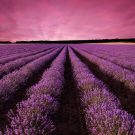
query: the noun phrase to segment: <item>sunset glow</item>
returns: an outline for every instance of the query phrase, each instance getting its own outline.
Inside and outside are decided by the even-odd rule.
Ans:
[[[133,0],[74,0],[25,0],[21,1],[13,0],[1,0],[0,5],[0,41],[10,41],[12,42],[24,40],[26,41],[35,40],[80,40],[97,39],[128,38],[135,38],[135,1]]]

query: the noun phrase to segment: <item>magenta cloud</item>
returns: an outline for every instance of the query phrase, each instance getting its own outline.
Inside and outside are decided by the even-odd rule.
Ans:
[[[2,0],[0,6],[0,41],[11,41],[11,42],[23,40],[29,40],[27,41],[34,40],[78,40],[80,39],[85,40],[90,39],[94,39],[129,38],[135,38],[135,0],[67,0],[25,0],[21,1],[13,0]]]

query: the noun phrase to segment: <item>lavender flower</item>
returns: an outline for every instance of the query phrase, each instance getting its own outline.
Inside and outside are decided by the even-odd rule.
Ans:
[[[59,53],[62,48],[59,48],[55,50],[49,54],[48,54],[37,59],[20,68],[19,70],[15,70],[14,72],[10,73],[2,78],[0,81],[0,102],[3,102],[10,98],[11,94],[12,93],[13,93],[20,88],[21,84],[22,85],[24,86],[28,79],[28,78],[34,74],[44,66],[46,62],[51,60],[52,59]]]
[[[13,133],[17,135],[20,134],[20,135],[25,134],[48,134],[54,130],[55,130],[55,128],[50,117],[50,114],[54,113],[57,109],[59,106],[59,104],[57,100],[60,96],[62,86],[63,88],[64,78],[63,74],[64,72],[64,64],[66,60],[66,57],[67,47],[65,47],[55,60],[53,62],[51,65],[51,67],[44,72],[42,78],[39,82],[39,83],[34,86],[33,86],[27,90],[30,97],[28,99],[17,104],[17,110],[18,114],[15,116],[11,109],[8,113],[9,114],[7,114],[10,119],[12,119],[11,124],[11,129],[7,127],[5,131],[5,133]]]
[[[81,103],[84,107],[85,115],[85,119],[88,130],[94,132],[92,133],[101,134],[108,135],[108,134],[112,135],[121,134],[126,135],[127,133],[130,135],[134,132],[134,128],[131,132],[130,128],[134,125],[135,125],[135,121],[133,117],[125,111],[124,111],[119,108],[120,104],[120,101],[111,93],[109,91],[103,83],[97,79],[87,67],[85,64],[80,61],[71,49],[72,48],[68,47],[69,51],[69,54],[73,70],[74,77],[77,83],[79,90],[80,88]],[[84,76],[87,74],[87,77]],[[79,62],[79,66],[77,66],[78,64]]]
[[[82,55],[92,62],[98,65],[100,69],[102,72],[107,74],[113,77],[117,80],[125,83],[125,85],[129,87],[133,93],[135,90],[135,72],[132,71],[124,68],[120,66],[110,62],[106,60],[100,58],[94,55],[93,55],[81,50],[82,49],[75,48],[73,48],[77,51]]]

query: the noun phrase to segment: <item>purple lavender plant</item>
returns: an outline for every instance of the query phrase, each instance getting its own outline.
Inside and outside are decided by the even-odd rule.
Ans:
[[[8,116],[12,119],[11,126],[12,127],[11,129],[7,127],[5,130],[5,134],[11,134],[13,133],[17,135],[20,134],[32,134],[36,135],[43,134],[48,134],[54,130],[55,128],[50,118],[50,114],[54,113],[57,109],[59,106],[57,99],[60,98],[61,89],[62,89],[64,82],[64,75],[63,77],[64,71],[64,64],[66,60],[66,59],[67,45],[53,62],[51,65],[51,67],[44,72],[42,76],[42,78],[39,82],[39,83],[34,86],[30,87],[27,91],[27,95],[28,93],[30,95],[30,99],[29,97],[28,100],[20,102],[17,106],[18,109],[17,110],[18,114],[15,116],[11,109],[8,113]]]
[[[49,54],[39,58],[29,63],[23,67],[22,67],[18,70],[13,71],[15,72],[10,73],[2,78],[0,81],[0,102],[3,102],[9,99],[11,95],[11,93],[13,93],[17,90],[18,90],[21,85],[25,85],[25,84],[30,76],[35,73],[43,67],[47,61],[49,61],[55,57],[60,51],[63,48],[59,48]]]
[[[103,83],[97,79],[87,67],[84,63],[82,63],[69,46],[69,54],[73,70],[74,77],[77,83],[79,90],[80,88],[81,103],[84,108],[85,114],[85,119],[88,130],[94,132],[92,133],[107,135],[114,135],[118,134],[123,135],[131,135],[135,132],[135,128],[131,129],[132,125],[133,126],[135,127],[135,121],[133,117],[125,111],[124,111],[119,108],[120,104],[120,101],[111,93],[109,91]]]
[[[117,80],[125,83],[126,87],[127,85],[131,90],[133,93],[135,90],[135,72],[133,72],[127,69],[123,68],[122,67],[110,62],[103,59],[99,58],[96,56],[90,54],[81,50],[82,49],[75,48],[73,48],[77,51],[82,55],[92,62],[98,65],[102,72],[103,72],[113,77]]]
[[[4,73],[5,74],[6,74],[13,71],[14,70],[20,68],[22,66],[23,66],[28,63],[32,61],[45,55],[49,53],[55,49],[51,49],[45,52],[40,53],[33,56],[29,56],[24,58],[19,58],[13,61],[11,61],[5,64],[6,65],[1,65],[0,68],[0,77],[2,77]]]

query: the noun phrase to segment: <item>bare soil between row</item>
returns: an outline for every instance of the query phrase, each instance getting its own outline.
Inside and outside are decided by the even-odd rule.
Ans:
[[[80,98],[78,93],[79,91],[76,87],[76,85],[73,76],[73,72],[71,67],[71,63],[69,58],[69,54],[67,52],[66,59],[64,75],[65,83],[61,93],[60,108],[59,106],[58,111],[51,116],[53,122],[55,127],[56,127],[56,131],[55,129],[51,134],[52,135],[88,135],[88,133],[85,122],[84,114],[83,109],[80,104]]]
[[[122,68],[132,71],[130,72],[135,72],[133,69],[126,67],[125,67],[114,62],[112,62],[104,58],[91,53],[91,52],[84,50],[82,51],[84,51],[99,58],[107,61],[117,65],[122,67]]]
[[[51,115],[52,120],[56,128],[51,134],[52,135],[71,135],[69,134],[78,135],[88,135],[88,132],[86,127],[83,109],[80,104],[80,98],[78,94],[78,90],[76,87],[75,80],[74,82],[73,74],[71,66],[71,63],[69,58],[69,54],[67,52],[66,58],[65,69],[64,73],[65,83],[63,89],[60,91],[62,91],[61,95],[61,99],[59,100],[60,104],[58,111]],[[26,100],[30,97],[26,95],[26,90],[33,85],[37,84],[40,80],[44,71],[48,68],[49,68],[51,64],[54,59],[49,62],[37,73],[31,77],[29,79],[27,83],[24,87],[21,88],[13,94],[13,98],[9,100],[2,104],[3,108],[1,108],[0,113],[0,131],[2,131],[4,133],[5,126],[8,125],[8,127],[12,127],[10,125],[11,119],[10,121],[7,115],[6,115],[11,108],[16,115],[17,113],[17,109],[16,104],[22,101],[22,100]]]
[[[53,123],[56,128],[50,135],[87,135],[89,134],[86,126],[85,119],[84,109],[81,105],[80,97],[79,94],[79,90],[77,89],[75,81],[73,77],[73,73],[71,65],[71,62],[69,58],[69,54],[67,52],[66,59],[64,75],[65,83],[63,88],[61,91],[61,98],[59,101],[60,105],[58,109],[58,111],[51,115],[51,120],[52,118]],[[110,92],[111,92],[120,100],[121,104],[120,108],[127,111],[127,112],[131,114],[135,117],[135,110],[134,105],[135,107],[135,101],[134,96],[135,98],[135,93],[131,92],[129,88],[125,87],[124,83],[122,83],[107,75],[103,73],[97,65],[91,62],[76,51],[73,48],[73,50],[78,57],[82,62],[86,64],[96,77],[104,83],[108,88]],[[10,128],[10,121],[8,121],[8,117],[6,115],[9,110],[12,109],[15,114],[17,113],[16,110],[17,109],[16,104],[22,101],[22,100],[26,100],[29,98],[26,94],[26,89],[38,83],[40,80],[44,71],[48,68],[49,68],[51,64],[54,59],[53,60],[49,62],[37,73],[30,78],[29,79],[25,87],[22,88],[15,92],[12,99],[4,103],[3,104],[3,108],[1,108],[0,113],[0,131],[4,132],[4,129],[7,124]]]
[[[120,108],[123,110],[127,111],[130,114],[134,116],[135,119],[135,92],[131,92],[131,90],[127,87],[124,85],[124,83],[118,81],[112,77],[108,75],[103,73],[100,69],[99,66],[91,62],[86,58],[80,54],[72,48],[73,50],[80,60],[88,66],[90,71],[92,71],[92,72],[95,76],[97,78],[103,82],[109,90],[112,93],[119,99],[121,104]]]
[[[27,82],[25,86],[23,86],[12,95],[12,99],[9,100],[1,104],[0,105],[2,105],[2,108],[0,108],[0,132],[1,130],[4,134],[4,130],[7,124],[9,128],[10,126],[11,128],[10,123],[11,121],[6,114],[7,114],[10,109],[12,109],[15,115],[16,113],[17,115],[17,108],[16,104],[22,101],[22,100],[26,100],[30,97],[27,95],[26,94],[27,91],[26,90],[30,87],[36,84],[41,80],[43,72],[48,68],[49,68],[52,62],[58,55],[57,56],[50,61],[49,61],[43,66],[41,70],[37,71],[37,73],[30,77]]]

